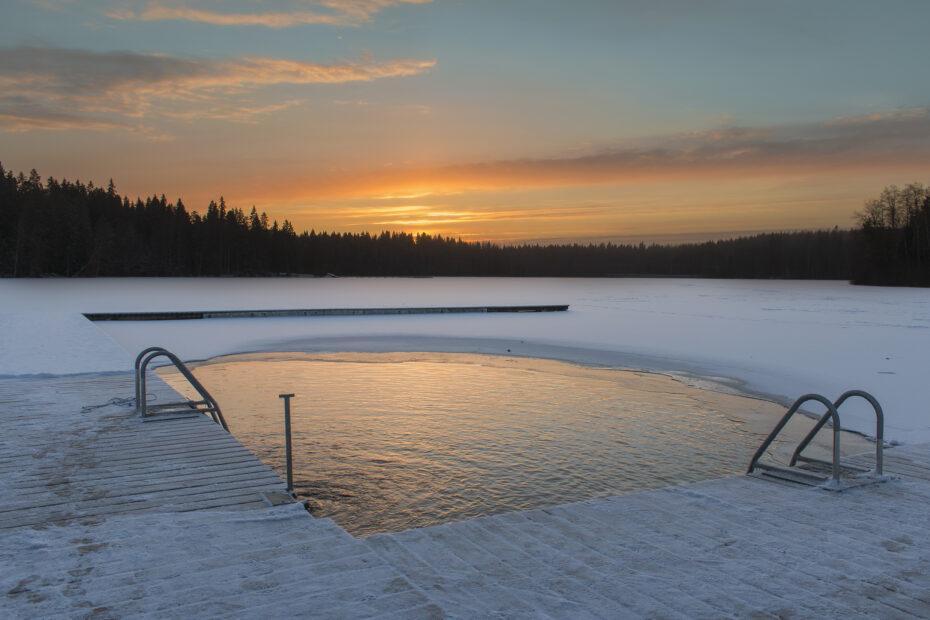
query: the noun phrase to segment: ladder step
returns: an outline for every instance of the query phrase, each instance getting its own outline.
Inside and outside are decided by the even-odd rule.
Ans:
[[[143,422],[154,422],[181,419],[189,419],[199,417],[200,414],[197,413],[192,410],[188,410],[185,412],[170,412],[166,414],[149,415],[142,418]]]
[[[146,408],[149,410],[163,409],[175,407],[192,406],[208,405],[208,401],[179,401],[166,403],[148,404]]]
[[[830,479],[829,476],[824,476],[811,472],[797,469],[765,464],[761,463],[757,463],[755,468],[765,475],[789,481],[812,486],[818,486]]]
[[[832,463],[828,461],[811,457],[806,457],[802,455],[797,456],[797,461],[809,464],[822,466],[826,468],[832,469]],[[840,468],[846,472],[865,473],[871,471],[870,468],[864,467],[846,462],[840,462]]]

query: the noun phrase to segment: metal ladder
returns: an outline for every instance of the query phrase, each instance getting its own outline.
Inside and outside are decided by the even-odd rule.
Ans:
[[[883,475],[884,417],[880,403],[870,394],[861,390],[851,390],[844,393],[834,402],[819,394],[806,394],[797,399],[756,451],[748,467],[747,474],[762,478],[820,487],[829,490],[839,491],[852,487],[886,481],[887,477]],[[840,442],[841,424],[838,410],[848,400],[855,397],[862,398],[872,405],[876,418],[876,449],[874,470],[840,461]],[[787,467],[761,462],[760,460],[777,436],[804,404],[810,402],[820,402],[827,410],[795,449]],[[828,422],[832,422],[832,457],[830,461],[804,456],[803,452],[817,434]]]
[[[149,347],[140,352],[135,360],[135,394],[136,410],[141,416],[144,422],[194,417],[203,414],[210,415],[214,422],[221,425],[228,433],[229,429],[218,403],[200,382],[194,376],[186,365],[175,355],[163,347]],[[154,360],[162,357],[167,358],[184,377],[200,397],[200,400],[187,400],[151,405],[147,404],[146,372],[150,363]]]

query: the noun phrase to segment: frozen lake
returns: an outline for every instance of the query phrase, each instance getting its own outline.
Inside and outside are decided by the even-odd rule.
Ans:
[[[782,408],[769,402],[694,388],[666,376],[595,368],[545,360],[468,354],[422,353],[291,354],[281,353],[222,357],[197,366],[193,372],[220,402],[234,436],[284,476],[282,405],[278,393],[296,393],[292,406],[295,488],[300,497],[309,499],[313,514],[331,517],[354,535],[402,530],[513,510],[522,510],[743,473],[753,453],[781,415]],[[770,455],[783,464],[812,422],[796,417],[786,429]],[[861,454],[873,445],[855,434],[843,433],[844,452]],[[181,392],[187,384],[176,372],[159,373]],[[812,445],[808,454],[829,459],[829,448]],[[829,441],[829,432],[818,439]]]
[[[930,369],[930,290],[853,286],[841,282],[747,281],[672,279],[439,279],[172,279],[0,280],[0,374],[61,373],[126,370],[136,351],[153,344],[165,346],[186,359],[204,359],[219,355],[253,351],[448,351],[519,355],[680,374],[698,382],[710,380],[786,402],[806,392],[819,392],[834,398],[850,387],[874,392],[887,410],[887,438],[907,442],[930,441],[927,374]],[[552,314],[232,319],[146,323],[89,323],[81,312],[266,308],[545,304],[571,303],[570,312]],[[871,412],[855,403],[843,415],[844,425],[865,432],[872,432]]]

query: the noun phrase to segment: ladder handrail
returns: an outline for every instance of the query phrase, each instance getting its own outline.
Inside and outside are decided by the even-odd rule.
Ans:
[[[142,407],[142,403],[146,401],[146,398],[141,386],[142,382],[141,376],[140,369],[143,357],[150,353],[157,351],[168,351],[162,347],[157,346],[153,346],[145,349],[140,352],[135,359],[134,365],[135,381],[136,411],[141,413]]]
[[[136,376],[137,392],[139,396],[139,400],[137,400],[137,409],[144,418],[147,414],[148,406],[147,401],[146,380],[146,373],[148,365],[151,361],[167,351],[168,350],[160,347],[150,347],[145,354],[144,358],[142,358],[136,371]]]
[[[802,396],[796,400],[779,422],[756,451],[749,465],[747,472],[749,474],[753,473],[757,463],[777,436],[781,432],[788,422],[806,402],[815,401],[819,402],[827,408],[827,412],[824,417],[831,417],[833,421],[833,443],[832,478],[835,483],[839,483],[840,477],[840,418],[836,407],[833,402],[821,395],[810,393]]]
[[[875,473],[878,477],[883,475],[884,414],[881,406],[875,397],[863,390],[849,390],[841,395],[834,403],[834,407],[838,410],[842,404],[851,398],[856,397],[862,398],[871,404],[876,416],[876,438]],[[821,417],[816,424],[798,446],[794,452],[788,466],[794,466],[800,457],[803,451],[826,423],[829,412]]]
[[[148,413],[148,404],[145,385],[147,381],[145,373],[150,362],[164,354],[171,354],[168,350],[162,347],[150,347],[137,355],[136,383],[137,401],[137,410],[144,418]],[[186,400],[182,402],[154,405],[158,407],[185,405],[195,408],[196,402],[205,402],[211,409],[214,402],[215,404],[215,399],[205,399],[201,392],[202,401],[194,401]],[[216,414],[211,414],[215,422],[219,423]],[[176,360],[183,365],[180,359]],[[177,367],[180,371],[176,363],[172,362]],[[195,386],[195,390],[199,391]]]
[[[146,371],[149,363],[160,356],[168,359],[198,393],[203,400],[207,402],[213,419],[228,432],[229,429],[218,403],[203,385],[191,372],[181,359],[163,347],[150,347],[137,355],[136,364],[136,376],[137,408],[143,417],[147,416],[146,381]]]
[[[219,424],[228,432],[228,426],[217,402],[201,383],[194,376],[182,360],[172,353],[161,347],[152,347],[150,352],[141,363],[139,374],[140,392],[143,396],[146,392],[145,388],[146,380],[145,372],[149,363],[159,357],[167,357],[180,373],[187,379],[189,383],[208,404],[208,409],[214,421]],[[144,418],[147,414],[147,400],[143,397],[141,403],[141,413]]]

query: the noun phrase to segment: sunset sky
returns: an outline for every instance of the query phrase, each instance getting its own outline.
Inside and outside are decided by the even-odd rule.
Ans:
[[[0,24],[0,160],[4,167],[105,184],[110,177],[129,196],[163,193],[201,211],[222,194],[230,205],[258,209],[301,228],[354,231],[409,230],[491,240],[691,240],[758,231],[850,226],[861,203],[889,183],[930,182],[930,3],[925,0],[706,0],[566,1],[472,0],[343,0],[219,1],[3,0]]]

